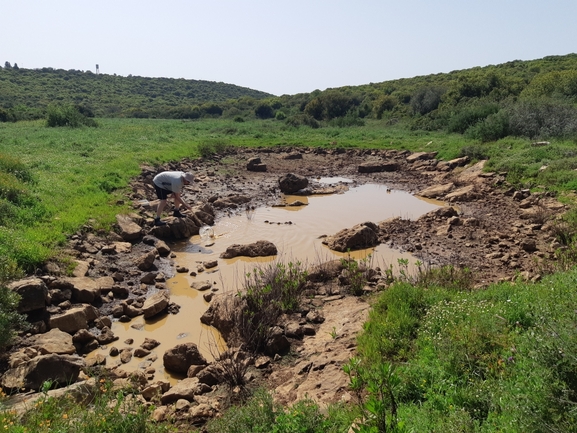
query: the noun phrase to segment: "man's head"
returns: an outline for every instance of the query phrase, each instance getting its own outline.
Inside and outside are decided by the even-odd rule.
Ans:
[[[182,177],[187,185],[192,183],[194,180],[194,176],[192,173],[186,172],[188,173],[184,173]]]

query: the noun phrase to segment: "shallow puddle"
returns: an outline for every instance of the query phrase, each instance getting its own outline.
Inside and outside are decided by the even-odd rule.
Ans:
[[[203,293],[191,288],[190,284],[195,281],[210,281],[217,293],[234,292],[243,288],[244,276],[256,266],[277,261],[284,263],[299,261],[308,267],[329,260],[349,256],[349,253],[337,253],[322,245],[322,236],[334,234],[340,230],[367,221],[376,223],[392,217],[414,219],[442,205],[441,202],[421,199],[402,191],[392,190],[383,185],[368,184],[353,187],[344,194],[301,196],[287,196],[283,199],[288,204],[300,201],[303,205],[295,206],[260,208],[238,215],[221,219],[210,229],[212,236],[195,236],[187,240],[171,245],[178,265],[189,269],[188,273],[180,273],[166,283],[171,295],[171,301],[181,306],[179,314],[165,316],[156,321],[145,321],[141,316],[128,323],[114,322],[112,330],[120,339],[115,345],[120,349],[126,347],[123,342],[131,338],[135,341],[130,347],[136,348],[148,337],[160,341],[161,345],[154,351],[158,357],[156,361],[134,359],[121,367],[128,372],[144,362],[156,368],[156,378],[177,379],[163,370],[162,353],[180,343],[193,342],[198,346],[201,353],[211,362],[224,346],[217,333],[211,328],[201,324],[199,318],[210,305],[203,298]],[[383,245],[373,249],[351,252],[350,256],[357,259],[368,258],[373,266],[398,270],[398,259],[407,259],[411,268],[416,260],[408,253],[402,254]],[[275,244],[279,252],[278,256],[253,259],[242,257],[231,259],[219,259],[220,254],[233,244],[249,244],[259,240],[267,240]],[[204,263],[217,260],[217,267],[199,272]],[[316,180],[327,183],[348,180],[333,178]],[[95,352],[107,354],[109,349],[102,348]],[[197,272],[197,276],[191,276],[189,272]],[[119,360],[108,359],[113,363]]]

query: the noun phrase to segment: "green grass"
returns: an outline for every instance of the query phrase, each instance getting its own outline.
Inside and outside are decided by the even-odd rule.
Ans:
[[[440,287],[426,289],[406,283],[398,284],[382,295],[372,312],[363,334],[359,339],[361,358],[372,367],[391,362],[397,366],[398,383],[393,391],[398,405],[398,422],[408,431],[509,432],[577,431],[577,320],[575,313],[577,270],[551,275],[539,283],[501,283],[477,292],[461,292]]]
[[[102,380],[94,389],[92,394],[86,392],[84,401],[76,400],[71,393],[60,398],[50,397],[47,393],[43,394],[25,414],[21,416],[11,410],[0,410],[0,429],[7,433],[73,433],[88,433],[97,432],[120,433],[161,433],[175,431],[169,423],[150,423],[150,413],[153,407],[147,407],[135,398],[129,389],[123,390],[115,390],[110,382]]]

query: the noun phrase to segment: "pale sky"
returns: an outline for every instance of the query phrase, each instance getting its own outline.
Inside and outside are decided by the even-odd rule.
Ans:
[[[577,0],[318,0],[277,1],[273,0],[97,0],[0,0],[0,65],[7,61],[22,68],[52,67],[58,69],[94,70],[98,63],[101,73],[110,74],[194,79],[229,83],[278,95],[309,92],[348,85],[352,86],[503,63],[514,60],[532,60],[547,56],[577,53]]]

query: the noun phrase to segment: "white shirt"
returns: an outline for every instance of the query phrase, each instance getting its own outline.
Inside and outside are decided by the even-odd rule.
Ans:
[[[184,184],[184,177],[183,179],[184,172],[178,171],[166,171],[160,173],[153,178],[154,184],[163,189],[169,190],[170,192],[181,194]]]

